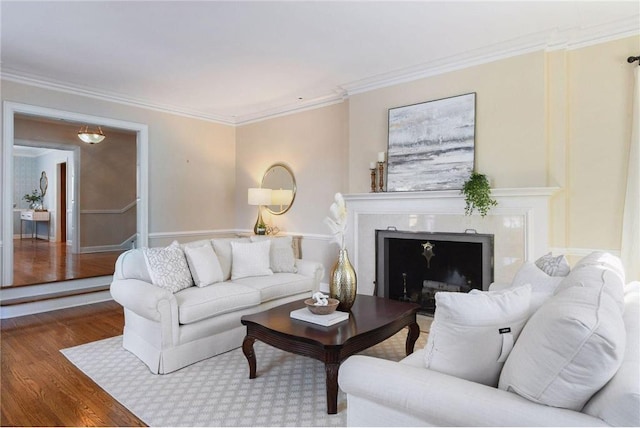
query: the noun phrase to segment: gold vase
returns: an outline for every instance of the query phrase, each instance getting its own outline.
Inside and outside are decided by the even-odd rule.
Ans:
[[[349,260],[347,250],[342,248],[339,253],[338,259],[331,270],[330,281],[330,297],[335,298],[340,302],[337,310],[348,311],[353,305],[356,298],[357,288],[357,279],[355,271]]]

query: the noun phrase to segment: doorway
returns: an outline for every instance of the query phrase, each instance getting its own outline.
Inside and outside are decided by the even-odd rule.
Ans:
[[[60,232],[57,236],[56,242],[61,242],[66,244],[67,240],[67,165],[66,161],[61,163],[57,164],[57,178],[59,185],[56,199],[57,201],[57,207],[58,217],[56,221],[56,229]]]
[[[13,283],[13,187],[14,183],[13,170],[14,121],[16,115],[24,115],[66,121],[74,123],[87,123],[135,132],[136,136],[136,154],[137,158],[136,169],[136,200],[137,204],[136,215],[136,240],[138,245],[146,246],[148,241],[148,129],[147,125],[107,118],[11,102],[5,102],[3,120],[3,152],[2,219],[2,241],[6,244],[2,246],[1,278],[3,287]],[[70,202],[66,199],[67,211]],[[68,220],[65,234],[68,235]],[[77,229],[77,223],[71,226]],[[66,182],[68,188],[70,183]]]

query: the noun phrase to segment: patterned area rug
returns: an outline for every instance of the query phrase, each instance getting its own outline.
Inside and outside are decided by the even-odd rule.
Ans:
[[[257,379],[248,379],[248,364],[241,350],[237,349],[197,363],[166,375],[155,375],[132,354],[121,347],[123,337],[119,336],[67,349],[61,351],[69,360],[107,392],[149,426],[346,426],[346,395],[340,390],[338,398],[338,414],[329,416],[326,412],[325,375],[323,364],[317,360],[288,353],[256,341],[254,347],[257,359]],[[405,329],[384,342],[366,350],[362,354],[397,361],[404,357],[404,347],[407,333]],[[422,332],[415,347],[416,351],[425,346],[427,334]]]

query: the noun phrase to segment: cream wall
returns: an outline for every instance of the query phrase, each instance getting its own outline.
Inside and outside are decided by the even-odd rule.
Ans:
[[[351,96],[349,106],[349,193],[369,192],[369,162],[376,160],[376,153],[387,149],[387,109],[476,91],[476,169],[488,175],[494,188],[503,188],[559,186],[561,190],[552,198],[550,241],[555,250],[579,257],[596,248],[620,252],[621,225],[631,121],[632,66],[625,59],[640,50],[640,35],[576,49],[536,52]]]
[[[2,80],[1,85],[1,100],[44,107],[148,125],[149,143],[149,232],[151,245],[161,241],[165,236],[174,237],[178,233],[193,231],[203,232],[232,229],[235,225],[235,127],[96,99]],[[100,144],[108,144],[108,140]]]
[[[285,233],[304,234],[302,245],[303,257],[323,261],[328,265],[337,252],[337,248],[328,247],[328,229],[322,221],[327,215],[335,193],[347,189],[348,163],[348,101],[337,104],[237,127],[236,145],[236,204],[237,220],[235,226],[239,229],[252,230],[257,216],[257,207],[247,205],[247,188],[259,186],[263,174],[273,163],[284,162],[293,170],[297,184],[297,193],[294,203],[288,212],[280,216],[263,215],[266,222],[277,226]]]

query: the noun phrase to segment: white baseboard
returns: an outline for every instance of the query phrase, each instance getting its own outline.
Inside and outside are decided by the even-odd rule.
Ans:
[[[118,244],[98,246],[81,247],[79,252],[83,254],[86,253],[111,252],[114,251],[124,251],[129,249],[134,248],[136,240],[136,234],[132,234],[129,238],[125,239],[122,243]]]

